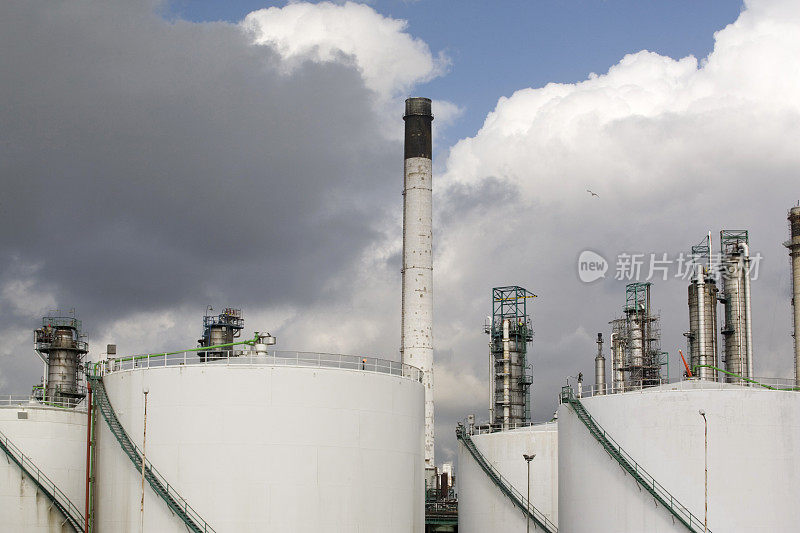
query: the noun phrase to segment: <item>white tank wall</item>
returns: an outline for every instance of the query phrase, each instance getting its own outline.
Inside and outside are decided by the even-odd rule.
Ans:
[[[424,525],[423,465],[424,419],[424,387],[417,381],[396,376],[343,369],[259,366],[241,367],[220,365],[157,368],[114,373],[104,378],[108,394],[121,422],[138,446],[142,443],[143,386],[148,386],[147,458],[216,531],[259,532],[366,532],[422,533]],[[98,530],[111,533],[138,530],[140,517],[141,478],[104,423],[98,425]],[[165,503],[146,487],[145,531],[185,531],[181,521],[171,515]]]
[[[85,504],[86,412],[39,406],[0,406],[0,430],[18,448],[49,478],[59,487],[82,512]],[[35,533],[72,532],[72,527],[64,523],[64,517],[38,489],[28,476],[0,451],[0,531]],[[18,419],[18,412],[27,412],[28,419]]]
[[[534,506],[545,514],[553,523],[558,524],[558,439],[556,422],[514,430],[473,436],[473,441],[478,449],[497,470],[523,495],[527,495],[527,466],[522,454],[536,453],[536,457],[531,462],[531,500]],[[459,533],[497,533],[526,530],[525,514],[511,502],[487,476],[465,447],[459,441],[457,478],[459,502]],[[532,532],[534,527],[531,521]]]
[[[759,532],[795,532],[800,521],[800,462],[796,459],[800,444],[800,393],[751,389],[726,384],[724,390],[701,389],[699,384],[685,382],[680,386],[690,390],[673,390],[674,386],[668,385],[644,391],[587,398],[582,401],[589,413],[633,458],[696,516],[702,520],[704,513],[704,449],[703,420],[698,411],[703,408],[708,419],[709,529],[714,531]],[[686,531],[683,526],[674,524],[667,510],[654,504],[653,498],[619,467],[566,405],[559,407],[559,516],[561,529],[573,533],[604,531],[625,533]]]

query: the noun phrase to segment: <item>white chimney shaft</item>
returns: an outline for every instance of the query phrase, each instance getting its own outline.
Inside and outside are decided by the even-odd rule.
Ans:
[[[423,372],[423,383],[425,390],[425,468],[434,468],[433,336],[432,221],[432,175],[431,100],[427,98],[408,98],[406,102],[405,116],[405,144],[403,234],[401,354],[402,362],[420,368]]]

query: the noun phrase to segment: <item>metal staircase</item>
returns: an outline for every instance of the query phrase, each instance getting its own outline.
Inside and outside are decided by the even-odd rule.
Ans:
[[[153,466],[150,461],[145,460],[145,478],[151,487],[166,503],[169,507],[184,523],[189,530],[196,533],[215,533],[214,529],[188,504]],[[123,450],[135,466],[140,472],[142,467],[142,456],[138,448],[132,441],[120,423],[109,400],[101,377],[93,376],[87,376],[91,383],[96,405],[106,421],[111,432],[115,437]]]
[[[50,500],[66,519],[75,531],[84,533],[84,516],[62,491],[18,448],[0,431],[0,449],[32,480],[39,490]]]
[[[690,531],[697,533],[711,532],[710,528],[705,530],[703,521],[692,514],[685,506],[680,503],[659,483],[649,474],[626,452],[606,432],[591,416],[569,386],[562,387],[561,401],[570,405],[591,434],[603,447],[609,455],[645,489],[680,522]]]
[[[487,475],[493,482],[522,512],[527,514],[533,522],[536,528],[540,528],[544,531],[550,533],[557,533],[558,529],[542,512],[537,509],[506,479],[492,466],[478,449],[464,426],[459,424],[456,429],[456,435],[458,440],[462,442],[475,460]]]

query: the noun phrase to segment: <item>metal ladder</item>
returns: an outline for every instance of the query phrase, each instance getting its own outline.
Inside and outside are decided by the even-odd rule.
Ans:
[[[197,533],[215,533],[214,529],[206,522],[166,480],[153,466],[149,460],[145,460],[145,478],[151,487],[166,503],[173,512],[180,517],[190,531]],[[142,467],[142,456],[138,448],[132,441],[120,423],[109,400],[101,377],[95,376],[87,376],[91,383],[95,402],[107,423],[110,430],[117,440],[123,450],[135,466],[140,472]]]
[[[62,491],[18,448],[0,431],[0,448],[34,483],[37,487],[58,509],[75,531],[84,533],[84,516]]]
[[[478,449],[464,426],[460,423],[456,429],[456,435],[458,440],[462,442],[475,460],[486,474],[493,482],[514,504],[533,521],[535,527],[543,530],[549,533],[557,533],[558,529],[542,512],[537,509],[507,480],[492,466]]]
[[[697,533],[711,532],[711,529],[705,530],[703,521],[695,516],[683,505],[679,502],[659,483],[649,474],[616,442],[607,433],[591,416],[569,386],[564,386],[561,393],[561,401],[570,405],[591,434],[603,447],[609,455],[645,489],[680,522],[690,531]]]

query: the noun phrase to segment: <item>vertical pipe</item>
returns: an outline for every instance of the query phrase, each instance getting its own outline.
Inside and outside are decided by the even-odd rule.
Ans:
[[[603,342],[602,333],[598,333],[597,338],[598,352],[595,361],[595,389],[594,394],[600,395],[604,395],[606,392],[605,365],[605,359],[602,353]]]
[[[793,296],[792,300],[794,325],[793,334],[794,340],[795,374],[795,382],[796,386],[800,386],[800,341],[798,338],[798,332],[800,332],[800,207],[794,207],[789,210],[788,218],[790,226],[790,241],[785,244],[789,248],[792,268],[792,278]]]
[[[753,368],[753,352],[751,314],[750,277],[750,270],[751,262],[748,243],[742,243],[741,246],[743,253],[743,274],[745,318],[745,336],[747,364],[747,377],[752,379],[754,375]]]
[[[494,403],[495,401],[495,366],[494,345],[494,341],[490,341],[491,353],[489,359],[489,417],[490,425],[495,423]]]
[[[91,461],[92,435],[92,393],[91,384],[87,384],[87,394],[86,398],[87,402],[87,435],[86,458],[86,476],[85,499],[85,516],[84,532],[87,533],[91,532],[90,525],[90,494],[91,472]]]
[[[510,423],[511,399],[511,393],[510,386],[511,380],[510,376],[511,372],[510,349],[510,334],[509,319],[503,319],[503,339],[502,337],[503,350],[503,430],[509,429]]]
[[[403,229],[402,301],[401,322],[401,358],[403,363],[419,368],[423,371],[423,383],[425,391],[425,467],[434,468],[434,449],[433,339],[432,214],[432,146],[431,125],[433,118],[431,111],[431,100],[427,98],[408,98],[405,103],[405,123]]]
[[[706,328],[705,319],[706,301],[705,303],[706,290],[704,278],[701,267],[698,272],[698,276],[696,281],[697,299],[697,328],[696,339],[698,355],[698,365],[707,365],[706,348]],[[707,379],[707,368],[701,367],[699,370],[699,377],[702,379]]]
[[[143,437],[141,479],[141,506],[140,510],[141,514],[140,516],[141,520],[141,532],[144,533],[144,518],[145,480],[146,450],[146,434],[147,412],[147,406],[148,390],[143,390],[144,398],[144,408],[143,431]]]

